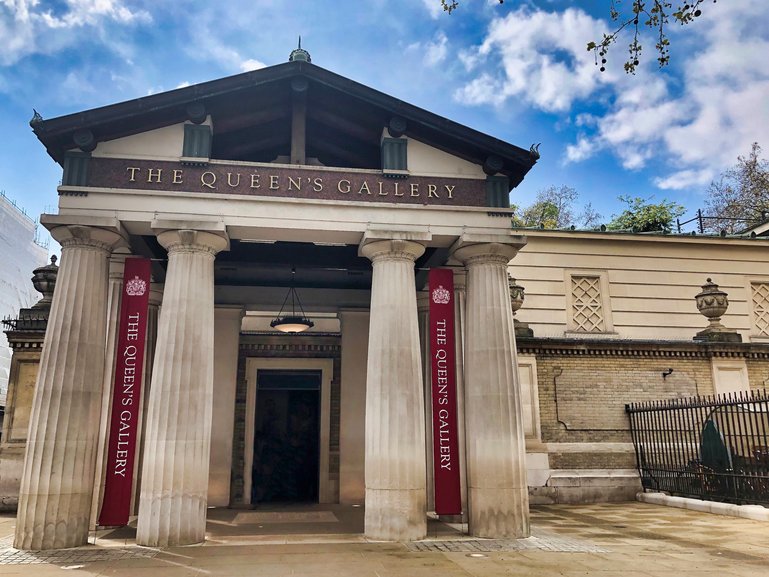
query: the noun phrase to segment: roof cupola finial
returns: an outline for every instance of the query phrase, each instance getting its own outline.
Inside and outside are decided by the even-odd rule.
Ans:
[[[311,57],[309,53],[301,47],[301,36],[299,36],[298,48],[293,50],[290,54],[289,59],[290,62],[297,61],[302,61],[306,62],[311,63]]]

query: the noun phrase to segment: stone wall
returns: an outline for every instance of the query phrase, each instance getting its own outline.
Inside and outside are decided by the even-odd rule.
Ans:
[[[538,471],[539,478],[545,480],[532,488],[532,502],[583,502],[631,499],[640,486],[633,472],[637,464],[624,405],[629,403],[714,394],[713,363],[725,360],[744,362],[748,372],[751,389],[764,389],[769,378],[769,346],[755,343],[707,344],[684,342],[565,339],[533,339],[518,339],[518,354],[536,357],[541,438],[544,451],[547,469]]]

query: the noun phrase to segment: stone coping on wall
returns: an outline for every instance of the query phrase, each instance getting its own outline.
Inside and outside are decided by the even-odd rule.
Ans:
[[[516,338],[518,354],[550,355],[559,356],[570,355],[640,357],[660,357],[701,358],[724,357],[754,359],[769,359],[769,343],[702,343],[685,341],[598,339],[581,338],[577,339],[561,338]]]

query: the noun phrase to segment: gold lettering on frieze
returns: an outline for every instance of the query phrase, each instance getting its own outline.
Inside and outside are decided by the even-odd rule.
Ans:
[[[227,175],[227,185],[233,188],[239,186],[241,177],[241,173],[236,173],[237,179],[233,184],[232,179],[232,173],[228,172]]]
[[[296,188],[297,191],[301,191],[301,186],[302,178],[300,177],[295,178],[290,176],[288,178],[288,191],[292,191],[292,188]]]
[[[206,187],[215,190],[217,186],[215,186],[217,178],[215,172],[207,171],[201,174],[201,184]]]
[[[431,182],[426,178],[402,181],[355,176],[348,178],[340,178],[335,175],[317,175],[298,172],[293,174],[287,174],[283,172],[262,174],[256,171],[237,171],[237,167],[210,167],[201,173],[171,166],[154,167],[140,166],[124,166],[126,183],[139,183],[166,184],[170,186],[189,185],[191,181],[200,180],[200,190],[218,191],[219,181],[226,182],[226,189],[242,192],[268,190],[278,195],[293,196],[300,198],[307,198],[331,189],[336,189],[336,194],[349,195],[353,192],[362,200],[362,196],[395,197],[420,198],[419,202],[432,202],[445,204],[455,200],[458,184],[447,184],[440,180]],[[262,184],[262,178],[267,179],[264,188]]]

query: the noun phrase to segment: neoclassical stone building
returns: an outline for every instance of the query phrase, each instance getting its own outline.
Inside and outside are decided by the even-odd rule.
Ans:
[[[128,255],[152,258],[152,287],[143,415],[141,463],[137,468],[138,543],[151,546],[203,541],[207,505],[250,504],[276,498],[348,503],[365,501],[365,533],[374,539],[409,540],[425,537],[427,492],[424,389],[418,294],[431,268],[453,266],[457,272],[455,300],[462,337],[467,481],[467,506],[474,535],[523,537],[529,532],[525,456],[506,268],[526,239],[510,230],[508,194],[536,162],[537,154],[481,134],[313,65],[301,48],[285,64],[68,116],[31,122],[34,132],[63,169],[58,212],[41,218],[63,249],[35,393],[19,494],[16,546],[28,549],[68,547],[83,544],[100,504],[119,304],[125,296],[119,268]],[[291,288],[315,326],[302,336],[271,331],[267,323],[280,308]],[[291,466],[312,480],[305,487],[275,488],[278,478],[292,485]],[[313,449],[299,448],[297,420],[311,428]],[[275,455],[290,453],[300,462],[285,463]]]
[[[453,271],[454,344],[456,376],[461,509],[473,536],[527,537],[529,501],[563,502],[629,499],[639,487],[622,407],[626,402],[753,385],[769,378],[765,337],[769,336],[769,256],[765,239],[693,238],[510,229],[509,195],[535,164],[539,153],[499,141],[315,66],[301,48],[281,65],[50,120],[33,119],[32,130],[63,169],[58,212],[40,218],[63,248],[29,420],[24,467],[18,479],[17,547],[35,550],[83,545],[102,508],[115,375],[123,348],[117,346],[121,302],[138,291],[122,279],[128,257],[151,258],[145,358],[137,422],[120,421],[139,432],[130,511],[137,514],[137,542],[154,547],[203,541],[207,507],[245,507],[287,501],[365,505],[365,534],[373,539],[414,540],[426,536],[426,511],[434,509],[432,454],[443,456],[443,407],[431,408],[430,384],[447,366],[430,364],[445,351],[431,346],[430,302],[450,298],[427,289],[429,272],[443,267]],[[743,343],[692,342],[704,325],[693,298],[709,274],[726,287],[735,303],[723,322],[740,332]],[[528,292],[516,343],[509,274]],[[286,335],[287,324],[306,331]]]

